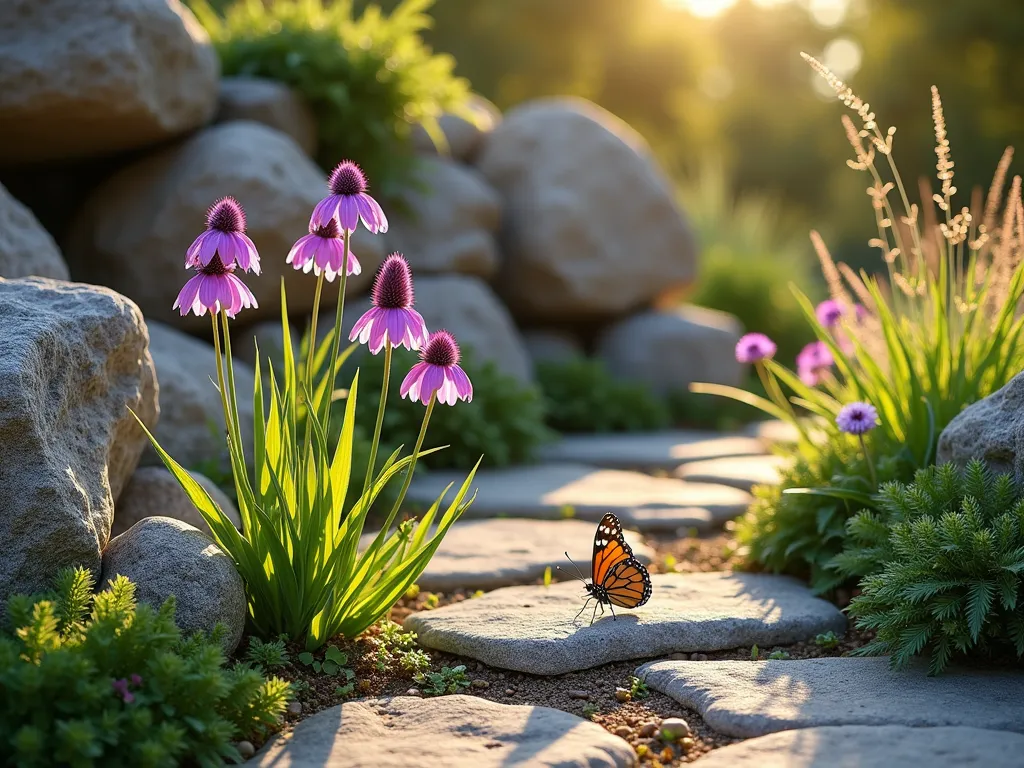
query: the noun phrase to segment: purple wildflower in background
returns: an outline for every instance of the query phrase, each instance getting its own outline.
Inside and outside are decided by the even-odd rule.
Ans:
[[[843,307],[836,301],[832,299],[828,299],[818,304],[815,311],[818,322],[825,328],[831,329],[838,325],[844,314]]]
[[[400,393],[403,398],[408,395],[411,401],[421,401],[425,406],[436,392],[439,400],[442,404],[453,405],[459,400],[472,401],[473,391],[471,381],[459,365],[460,355],[459,348],[453,335],[445,330],[438,330],[430,335],[427,343],[420,354],[421,361],[412,367],[401,385]]]
[[[741,363],[755,363],[766,358],[772,358],[778,349],[776,345],[767,335],[760,333],[749,333],[741,337],[735,348],[736,360]]]
[[[130,693],[128,679],[123,679],[112,680],[112,687],[115,692],[120,695],[124,703],[132,703],[134,700],[134,694]]]
[[[427,343],[428,333],[423,317],[412,308],[414,300],[412,276],[407,261],[399,254],[395,253],[387,257],[379,269],[371,293],[373,305],[356,323],[350,335],[350,340],[355,341],[358,336],[360,343],[368,343],[371,353],[377,354],[387,341],[391,346],[403,346],[411,350],[417,350]]]
[[[353,162],[347,160],[338,164],[329,176],[328,185],[331,195],[320,201],[315,207],[310,220],[310,231],[326,226],[329,220],[336,219],[341,229],[354,233],[361,219],[368,230],[373,234],[388,232],[388,222],[379,204],[367,192],[367,179],[362,170]]]
[[[854,308],[855,314],[855,319],[858,324],[861,324],[867,317],[869,313],[866,307],[862,303],[857,303]]]
[[[136,674],[132,674],[129,678],[132,686],[136,687],[140,687],[143,683],[143,679],[140,675]]]
[[[826,372],[834,363],[834,359],[827,345],[820,341],[808,343],[801,351],[796,358],[798,374],[802,382],[808,386],[815,386],[820,382],[822,374]]]
[[[260,274],[260,261],[258,253],[251,239],[245,234],[246,222],[244,211],[237,201],[231,197],[224,197],[214,203],[208,211],[206,221],[207,229],[196,238],[186,252],[185,268],[201,268],[209,266],[217,256],[225,267],[239,266],[245,271],[251,271],[256,274]]]
[[[197,274],[184,285],[171,309],[178,309],[183,317],[191,311],[198,317],[203,315],[208,310],[212,313],[223,311],[232,319],[242,308],[257,307],[257,302],[251,291],[234,273],[235,265],[226,266],[221,260],[219,254],[215,254],[209,264],[198,267]]]
[[[847,405],[842,408],[836,418],[836,423],[842,431],[848,434],[860,436],[875,428],[878,423],[878,412],[872,405],[862,402],[855,402]]]
[[[328,281],[332,281],[340,273],[345,256],[345,246],[337,220],[332,218],[327,221],[326,225],[317,227],[310,226],[310,233],[300,238],[293,246],[286,259],[286,263],[292,264],[295,269],[302,269],[306,274],[312,270],[318,277],[322,272]],[[349,249],[347,265],[347,275],[361,274],[361,266],[353,253]]]

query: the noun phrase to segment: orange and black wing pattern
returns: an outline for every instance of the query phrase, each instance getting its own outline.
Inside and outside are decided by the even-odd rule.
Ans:
[[[629,608],[635,608],[642,605],[649,599],[652,589],[650,577],[646,568],[634,558],[631,549],[625,540],[620,522],[615,515],[609,513],[604,516],[598,526],[595,538],[592,562],[592,578],[594,584],[604,589],[610,602],[616,605]]]
[[[621,524],[614,514],[609,513],[604,516],[598,526],[595,536],[592,560],[592,579],[594,584],[600,586],[614,567],[627,560],[633,556],[632,550],[625,541]]]

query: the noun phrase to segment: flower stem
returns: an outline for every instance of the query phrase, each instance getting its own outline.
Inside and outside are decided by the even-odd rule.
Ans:
[[[318,275],[313,306],[307,356],[305,381],[308,389],[311,393],[314,391],[313,374],[313,368],[314,354],[317,343],[317,328],[320,303],[321,299],[324,276],[323,271]],[[307,411],[312,407],[312,403],[307,403]]]
[[[210,313],[213,332],[213,340],[217,367],[218,387],[224,415],[225,425],[225,429],[228,431],[230,443],[230,432],[233,426],[233,422],[227,400],[227,391],[225,385],[218,318],[218,314],[212,311]]]
[[[384,373],[374,433],[370,448],[370,454],[362,493],[363,501],[360,511],[360,520],[364,519],[369,505],[369,491],[374,474],[375,464],[380,437],[388,390],[392,355],[392,347],[389,339],[385,339],[384,354]]]
[[[858,439],[862,448],[869,471],[873,487],[877,490],[878,486],[877,478],[875,468],[869,452],[863,435],[858,435]]]
[[[331,407],[336,380],[336,367],[340,349],[341,337],[343,333],[343,316],[348,273],[348,265],[350,253],[350,232],[346,229],[343,233],[343,245],[344,251],[336,314],[330,367],[327,374],[330,378],[327,393],[325,409],[324,426],[325,434],[329,435]]]

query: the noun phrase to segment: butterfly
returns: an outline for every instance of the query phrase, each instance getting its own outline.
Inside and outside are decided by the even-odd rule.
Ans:
[[[589,595],[583,607],[574,619],[573,624],[585,610],[592,599],[597,601],[591,621],[592,626],[599,606],[604,613],[604,604],[608,604],[614,621],[615,617],[614,606],[633,609],[644,605],[652,594],[652,584],[648,571],[634,556],[630,547],[625,540],[621,524],[614,514],[608,513],[601,520],[595,534],[592,561],[592,580],[589,584],[580,572],[580,576]],[[579,570],[566,551],[566,558]]]

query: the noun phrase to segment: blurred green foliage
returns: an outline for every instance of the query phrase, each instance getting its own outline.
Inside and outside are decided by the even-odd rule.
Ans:
[[[463,112],[468,89],[466,80],[453,76],[454,60],[448,55],[435,55],[420,37],[431,22],[427,10],[434,0],[401,0],[388,15],[374,4],[365,5],[357,15],[350,0],[240,0],[210,4],[209,0],[186,0],[215,43],[224,74],[265,77],[289,84],[306,100],[316,117],[319,137],[318,161],[326,170],[344,158],[357,158],[381,196],[392,197],[407,180],[412,161],[409,138],[411,124],[420,123],[443,142],[436,120],[445,111]]]

